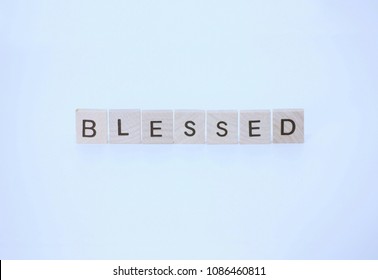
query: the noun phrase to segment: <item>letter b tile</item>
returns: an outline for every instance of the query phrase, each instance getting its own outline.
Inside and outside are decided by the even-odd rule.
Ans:
[[[76,142],[79,144],[106,144],[108,137],[108,131],[107,110],[85,109],[76,109]]]

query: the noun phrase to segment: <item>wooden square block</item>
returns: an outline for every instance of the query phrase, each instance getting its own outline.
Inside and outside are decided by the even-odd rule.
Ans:
[[[234,110],[230,111],[222,110],[224,111],[207,111],[207,143],[212,144],[238,144],[238,111]]]
[[[199,110],[176,110],[174,120],[175,125],[174,136],[174,143],[181,144],[205,144],[205,111]]]
[[[114,144],[137,144],[141,142],[141,110],[109,110],[109,143]]]
[[[107,110],[85,109],[76,109],[76,140],[78,144],[106,144],[108,139],[108,131]]]
[[[240,113],[240,144],[267,144],[271,143],[271,110],[241,110]]]
[[[304,143],[304,109],[277,109],[273,111],[273,143]]]
[[[169,144],[173,143],[173,110],[149,110],[147,111],[142,111],[142,143],[149,144]]]

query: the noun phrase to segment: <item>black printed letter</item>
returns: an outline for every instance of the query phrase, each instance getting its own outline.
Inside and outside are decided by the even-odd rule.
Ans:
[[[262,135],[260,134],[253,134],[253,131],[251,130],[257,130],[261,128],[259,127],[254,127],[252,126],[254,122],[255,123],[260,123],[260,120],[251,120],[253,121],[249,121],[249,137],[258,137]]]
[[[185,135],[190,137],[194,136],[196,132],[194,128],[189,126],[189,124],[193,125],[194,127],[195,123],[192,121],[188,121],[185,123],[185,127],[190,130],[192,131],[190,133],[186,132],[184,132]]]
[[[293,120],[289,119],[281,119],[281,135],[289,135],[293,134],[296,128],[295,122]],[[284,128],[285,122],[290,122],[292,124],[292,128],[291,131],[287,132],[284,131]]]
[[[227,126],[227,123],[223,121],[221,121],[217,123],[217,128],[222,130],[225,132],[222,134],[218,132],[217,133],[218,136],[223,137],[227,136],[228,132],[226,128],[225,130],[225,128],[220,126],[222,124],[226,126]]]
[[[162,135],[160,134],[154,134],[154,130],[161,130],[161,127],[154,127],[154,124],[157,123],[162,123],[162,121],[151,121],[150,124],[150,136],[153,137],[162,137]]]
[[[121,119],[118,119],[118,136],[127,136],[130,134],[126,132],[121,132]]]
[[[82,137],[95,137],[96,135],[96,130],[94,129],[96,126],[96,125],[95,121],[91,120],[83,120],[82,127]],[[92,132],[92,134],[86,134],[86,130],[91,130]],[[86,127],[87,123],[93,124],[89,127]]]

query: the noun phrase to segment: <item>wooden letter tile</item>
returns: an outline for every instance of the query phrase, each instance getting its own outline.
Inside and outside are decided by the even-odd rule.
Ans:
[[[141,142],[141,110],[109,110],[109,143],[114,144],[137,144]]]
[[[149,144],[169,144],[173,143],[173,110],[147,110],[142,112],[142,143]]]
[[[85,109],[76,109],[76,142],[79,144],[107,144],[108,133],[107,110]]]
[[[205,144],[205,111],[197,110],[176,110],[174,120],[175,124],[174,137],[174,142],[178,144]]]
[[[267,144],[271,143],[271,110],[245,110],[240,112],[240,144]]]
[[[238,111],[234,110],[230,111],[207,111],[207,143],[212,144],[238,144]]]
[[[273,143],[304,143],[304,109],[277,109],[273,111]]]

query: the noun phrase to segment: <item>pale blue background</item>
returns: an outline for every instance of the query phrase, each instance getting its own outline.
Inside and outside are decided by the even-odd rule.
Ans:
[[[378,259],[378,252],[378,1],[196,1],[114,1],[39,1],[1,0],[0,5],[0,245],[0,259]],[[75,108],[209,109],[305,108],[306,143],[302,145],[198,146],[166,145],[75,145]]]

